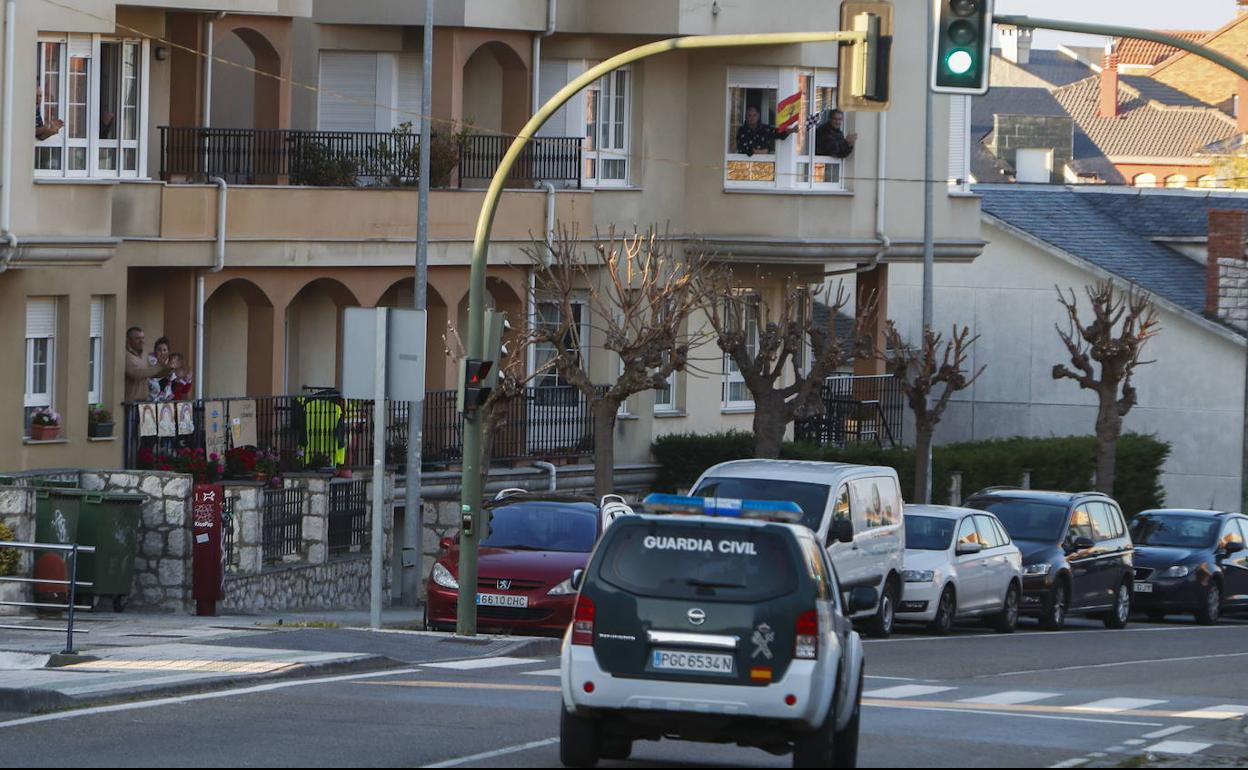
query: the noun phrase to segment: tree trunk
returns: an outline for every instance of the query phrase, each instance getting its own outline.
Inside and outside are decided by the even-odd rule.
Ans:
[[[620,404],[605,400],[591,401],[590,407],[592,412],[594,431],[595,496],[599,498],[614,491],[614,427]]]
[[[755,436],[755,457],[762,459],[778,459],[788,422],[784,417],[782,405],[764,401],[756,401],[753,423],[753,428]]]
[[[1121,432],[1123,419],[1117,412],[1116,394],[1102,394],[1096,424],[1096,490],[1105,494],[1113,496],[1116,471],[1116,449]]]
[[[916,428],[915,463],[915,483],[913,500],[922,504],[930,504],[929,481],[930,467],[928,463],[933,441],[933,427],[919,424]]]

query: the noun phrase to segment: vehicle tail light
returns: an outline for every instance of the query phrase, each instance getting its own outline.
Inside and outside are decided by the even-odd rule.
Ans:
[[[800,615],[796,624],[795,659],[818,659],[819,621],[817,610],[809,610]]]
[[[595,615],[595,607],[593,601],[582,593],[577,599],[575,606],[572,639],[572,644],[581,645],[592,645]]]

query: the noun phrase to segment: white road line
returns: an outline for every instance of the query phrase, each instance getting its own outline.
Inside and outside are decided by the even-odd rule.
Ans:
[[[1052,698],[1060,696],[1054,693],[1019,691],[1006,691],[991,695],[959,700],[960,703],[965,703],[987,705],[1019,705]]]
[[[448,768],[522,752],[553,745],[559,743],[558,737],[541,740],[468,756],[452,759],[437,763],[424,765],[423,768]]]
[[[1239,718],[1248,715],[1248,706],[1229,704],[1218,705],[1197,710],[1175,714],[1175,718],[1188,719],[1226,720]]]
[[[1087,764],[1090,760],[1086,758],[1077,758],[1075,759],[1068,760],[1049,766],[1055,770],[1069,768],[1075,768]]]
[[[975,715],[1033,719],[1051,721],[1064,721],[1096,724],[1123,725],[1137,727],[1163,727],[1162,723],[1101,719],[1086,717],[1064,716],[1055,716],[1005,711],[997,711],[962,709],[954,709],[924,706],[915,706],[902,703],[864,703],[863,708],[879,708],[950,714],[970,714]]]
[[[1141,739],[1130,739],[1123,741],[1124,745],[1129,746],[1139,746],[1143,745],[1148,741]]]
[[[902,681],[907,682],[922,681],[914,678],[881,676],[866,675],[865,679],[875,679],[883,681]]]
[[[1070,711],[1111,714],[1126,711],[1138,710],[1165,703],[1165,700],[1138,699],[1128,698],[1111,698],[1074,706],[1067,706],[1063,709]]]
[[[864,645],[916,642],[955,642],[972,640],[976,641],[991,640],[1022,640],[1042,638],[1046,639],[1066,635],[1081,635],[1088,636],[1104,634],[1124,635],[1139,633],[1183,632],[1204,632],[1234,630],[1243,631],[1247,626],[1241,624],[1202,627],[1186,626],[1174,626],[1151,628],[1131,628],[1116,630],[1097,629],[1093,628],[1055,632],[1045,632],[1042,636],[1034,634],[1012,634],[978,633],[943,637],[926,635],[863,640]]]
[[[1147,748],[1146,751],[1152,753],[1160,753],[1189,756],[1197,754],[1213,746],[1211,743],[1205,743],[1178,741],[1164,741]]]
[[[296,680],[259,685],[243,688],[131,703],[117,704],[35,716],[0,722],[0,729],[9,728],[86,716],[163,707],[199,701],[262,693],[289,688],[419,673],[419,668],[406,668],[359,674]]]
[[[1044,669],[1033,669],[982,675],[975,678],[989,679],[998,677],[1017,676],[1046,673],[1054,673],[1081,670],[1128,666],[1132,665],[1200,661],[1227,658],[1248,657],[1248,652],[1158,659],[1123,661],[1100,664],[1094,664]]]
[[[901,699],[921,697],[954,690],[954,687],[948,687],[917,685],[905,685],[864,692],[863,697],[878,699]]]
[[[1143,739],[1156,740],[1169,737],[1188,730],[1193,729],[1193,726],[1185,726],[1179,725],[1143,735]]]
[[[525,674],[523,675],[536,676],[559,677],[561,675],[561,671],[558,667],[554,669],[549,669],[545,670],[522,672]]]
[[[474,659],[425,664],[424,667],[454,670],[477,670],[512,666],[525,665],[543,662],[539,659],[500,657]]]

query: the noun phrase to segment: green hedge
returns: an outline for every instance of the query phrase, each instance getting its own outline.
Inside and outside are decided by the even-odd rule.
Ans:
[[[987,486],[1019,484],[1025,469],[1031,472],[1031,488],[1070,491],[1089,490],[1095,465],[1095,438],[1079,437],[1019,438],[953,444],[936,447],[933,458],[933,502],[948,504],[951,473],[961,471],[964,497]],[[656,488],[668,491],[690,486],[705,469],[722,462],[753,457],[753,434],[740,431],[714,434],[677,434],[660,438],[651,449],[660,468]],[[1164,505],[1164,492],[1160,480],[1161,468],[1170,451],[1170,445],[1150,436],[1126,433],[1119,441],[1115,496],[1127,514]],[[866,445],[841,449],[788,443],[781,449],[783,458],[890,466],[898,470],[904,497],[910,497],[914,481],[914,451],[910,448],[885,449]]]

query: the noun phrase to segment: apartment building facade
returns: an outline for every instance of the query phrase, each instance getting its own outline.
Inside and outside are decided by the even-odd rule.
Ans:
[[[11,188],[0,288],[0,319],[26,333],[6,337],[0,399],[0,468],[115,466],[124,461],[120,441],[87,439],[87,403],[123,410],[125,329],[140,325],[150,342],[162,334],[193,363],[199,398],[277,396],[339,385],[343,309],[411,304],[418,198],[410,165],[420,121],[423,2],[320,0],[212,0],[133,2],[68,1],[16,5],[14,49],[3,53],[12,70],[12,153],[3,159]],[[817,156],[812,129],[748,156],[733,139],[750,106],[772,121],[778,102],[800,92],[808,115],[837,105],[837,47],[812,45],[668,54],[611,74],[571,101],[542,131],[538,148],[508,184],[492,234],[489,301],[517,317],[539,317],[551,309],[530,305],[530,248],[554,220],[582,234],[659,224],[682,243],[703,243],[755,290],[767,291],[792,274],[819,285],[829,271],[862,269],[856,284],[875,293],[880,324],[887,315],[888,266],[922,259],[924,18],[898,6],[890,114],[850,114],[848,130],[860,134],[854,153],[846,159]],[[470,241],[486,184],[507,144],[539,103],[593,64],[641,43],[680,35],[837,28],[839,4],[800,0],[777,10],[746,1],[641,0],[624,4],[594,0],[442,0],[437,4],[431,118],[439,135],[466,129],[456,167],[435,176],[430,208],[428,389],[452,389],[456,367],[444,350],[443,333],[466,327]],[[634,397],[615,437],[619,462],[640,462],[659,433],[749,428],[752,404],[712,344],[699,371],[677,374],[668,390]],[[964,185],[936,182],[936,254],[939,262],[970,262],[981,252],[978,199]],[[938,167],[954,169],[968,153],[965,122],[942,96],[937,99]],[[585,355],[596,380],[609,383],[618,365],[585,317]],[[64,419],[56,442],[33,442],[25,428],[33,409],[52,406]],[[859,373],[876,372],[877,362],[861,361]]]

